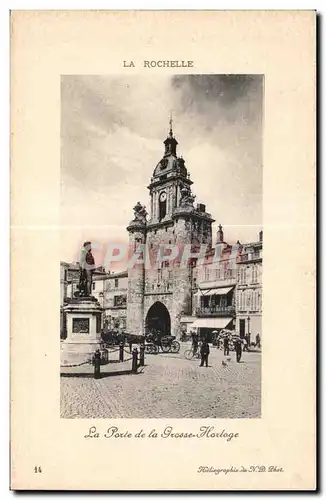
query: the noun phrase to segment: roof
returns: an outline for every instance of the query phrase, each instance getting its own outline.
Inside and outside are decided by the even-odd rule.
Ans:
[[[126,270],[120,272],[107,274],[106,278],[109,279],[113,279],[125,277],[128,277],[128,271]]]

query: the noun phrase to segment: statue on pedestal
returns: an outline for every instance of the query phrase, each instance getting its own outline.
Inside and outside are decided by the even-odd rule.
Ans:
[[[92,296],[92,278],[95,266],[95,261],[91,251],[91,242],[84,242],[81,252],[80,259],[80,266],[79,289],[79,297],[88,297]]]

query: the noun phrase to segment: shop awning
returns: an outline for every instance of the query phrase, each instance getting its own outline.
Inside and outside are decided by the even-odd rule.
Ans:
[[[230,292],[233,288],[234,287],[226,287],[222,288],[215,288],[203,290],[198,290],[196,294],[196,296],[202,296],[221,295],[225,295]]]
[[[198,318],[193,322],[192,327],[197,328],[219,328],[217,329],[225,328],[232,320],[231,316],[228,318]]]
[[[181,316],[180,321],[180,323],[192,323],[194,321],[195,317],[189,316]]]

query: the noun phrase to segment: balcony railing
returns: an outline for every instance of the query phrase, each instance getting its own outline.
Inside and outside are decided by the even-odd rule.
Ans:
[[[199,317],[215,316],[216,317],[224,317],[233,316],[235,313],[235,306],[214,306],[210,307],[205,307],[197,308],[196,311],[196,315]]]
[[[262,258],[259,252],[256,252],[256,253],[240,255],[239,258],[239,262],[243,263],[244,262],[249,262],[259,260],[263,259]]]

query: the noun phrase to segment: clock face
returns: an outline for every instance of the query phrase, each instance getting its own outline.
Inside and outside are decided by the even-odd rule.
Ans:
[[[164,192],[163,191],[160,195],[160,201],[163,202],[166,200],[166,193]]]

